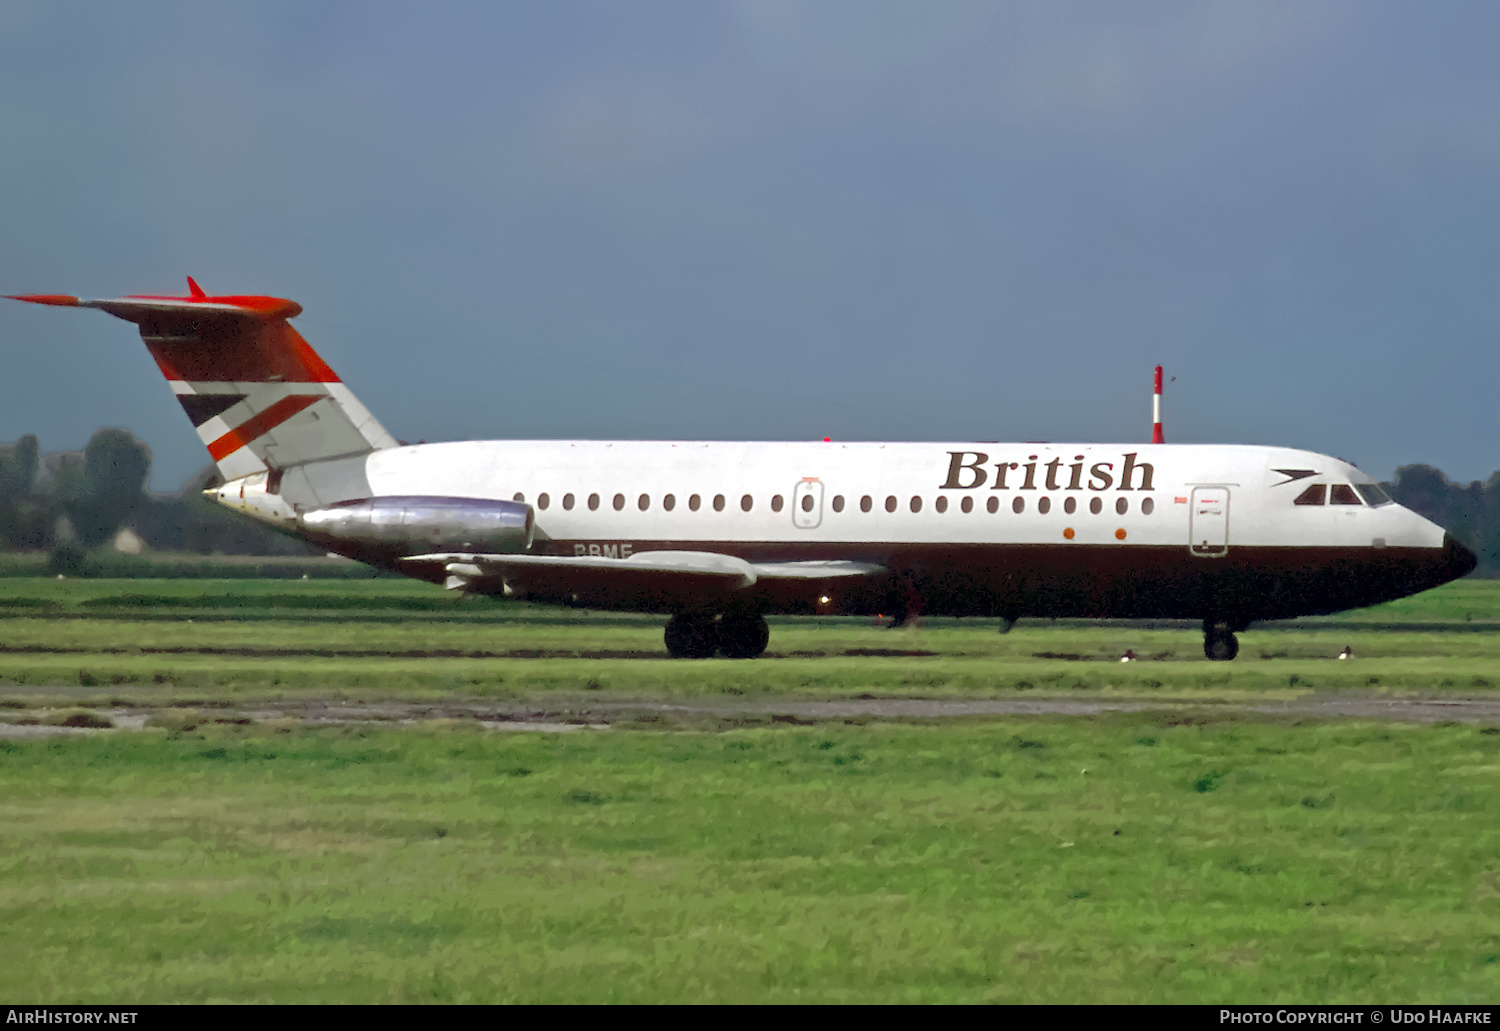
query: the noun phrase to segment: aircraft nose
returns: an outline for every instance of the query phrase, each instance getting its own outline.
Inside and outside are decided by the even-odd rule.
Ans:
[[[1462,577],[1473,571],[1477,565],[1477,557],[1474,552],[1445,532],[1443,554],[1440,571],[1444,582]]]

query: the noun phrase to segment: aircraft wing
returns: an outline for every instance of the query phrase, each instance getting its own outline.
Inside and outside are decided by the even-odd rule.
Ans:
[[[402,561],[413,564],[440,564],[448,576],[444,584],[450,589],[496,591],[507,588],[518,594],[580,601],[631,596],[645,602],[701,601],[723,597],[768,581],[822,581],[870,575],[884,570],[880,564],[841,560],[756,563],[721,553],[689,551],[649,551],[623,558],[493,554],[437,553],[408,557]]]

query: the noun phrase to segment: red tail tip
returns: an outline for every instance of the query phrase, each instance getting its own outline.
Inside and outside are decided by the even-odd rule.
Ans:
[[[187,281],[190,292],[190,296],[195,300],[201,300],[205,299],[207,295],[205,293],[191,276],[187,276]]]

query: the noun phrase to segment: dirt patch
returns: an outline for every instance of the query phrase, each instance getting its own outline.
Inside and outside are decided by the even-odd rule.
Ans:
[[[109,729],[114,727],[113,721],[108,718],[89,712],[81,712],[69,714],[57,722],[56,726],[73,728]]]

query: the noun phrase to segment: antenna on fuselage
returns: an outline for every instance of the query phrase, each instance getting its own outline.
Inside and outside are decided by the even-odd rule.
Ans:
[[[1164,443],[1161,410],[1161,400],[1163,384],[1163,370],[1161,365],[1156,365],[1154,373],[1153,413],[1153,428],[1151,441],[1154,445]]]

